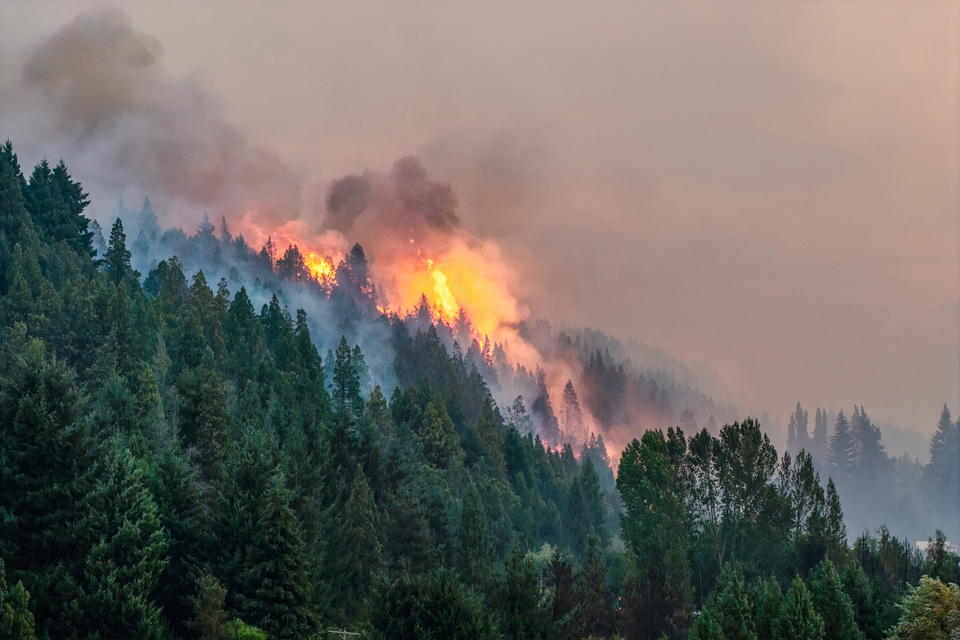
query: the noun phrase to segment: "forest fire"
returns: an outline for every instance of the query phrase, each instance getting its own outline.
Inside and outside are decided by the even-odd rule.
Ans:
[[[471,337],[482,342],[486,336],[495,342],[514,345],[512,358],[529,363],[532,350],[525,348],[514,327],[526,317],[528,312],[516,293],[522,289],[519,274],[506,265],[499,245],[492,241],[482,241],[460,230],[429,242],[433,255],[427,258],[414,241],[396,242],[389,238],[365,241],[375,249],[369,256],[371,276],[379,293],[378,308],[382,313],[412,314],[425,296],[435,319],[451,327],[455,326],[462,311],[471,329]],[[236,225],[252,248],[263,247],[275,262],[282,260],[289,248],[296,247],[312,278],[322,282],[336,282],[338,266],[347,254],[350,243],[340,231],[326,231],[320,234],[311,233],[304,220],[293,220],[268,230],[257,224],[255,213],[247,213]]]

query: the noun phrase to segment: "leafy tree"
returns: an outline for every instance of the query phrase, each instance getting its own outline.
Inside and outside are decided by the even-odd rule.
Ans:
[[[225,640],[227,636],[226,623],[226,615],[224,608],[226,590],[214,576],[204,572],[196,582],[196,595],[191,599],[194,611],[194,616],[190,625],[199,636],[200,640]]]
[[[692,603],[688,554],[688,534],[690,518],[685,499],[685,489],[681,474],[686,446],[682,433],[670,429],[668,438],[660,431],[646,431],[641,441],[634,440],[625,448],[618,470],[617,484],[624,506],[621,521],[623,539],[635,553],[637,561],[637,578],[626,608],[632,609],[638,637],[649,638],[687,626]]]
[[[960,630],[960,588],[955,584],[945,584],[939,580],[923,575],[918,586],[908,586],[907,593],[899,607],[902,615],[888,635],[889,640],[954,640]]]
[[[30,594],[24,587],[21,580],[8,588],[5,577],[4,561],[0,558],[0,640],[35,640],[35,625],[34,618],[29,606]]]

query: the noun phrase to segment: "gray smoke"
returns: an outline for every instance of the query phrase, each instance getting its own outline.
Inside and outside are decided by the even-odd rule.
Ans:
[[[300,213],[302,182],[275,153],[250,143],[235,127],[228,123],[222,109],[205,89],[194,81],[170,77],[160,66],[162,47],[156,39],[133,29],[126,15],[117,8],[103,8],[82,13],[33,49],[23,68],[13,114],[25,136],[45,139],[45,144],[71,160],[70,167],[80,166],[104,190],[122,191],[131,187],[160,201],[177,202],[192,208],[231,218],[252,210],[269,220],[287,220]]]

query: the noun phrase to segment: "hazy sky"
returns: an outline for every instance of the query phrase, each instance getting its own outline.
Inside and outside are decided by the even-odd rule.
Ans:
[[[871,417],[930,433],[944,404],[960,410],[960,2],[760,3],[551,3],[134,2],[120,5],[135,29],[158,39],[163,74],[203,86],[242,134],[283,158],[303,182],[321,191],[331,179],[366,169],[385,170],[401,155],[417,152],[430,172],[452,182],[466,226],[528,255],[535,268],[531,307],[557,324],[586,324],[654,345],[716,369],[738,402],[785,417],[798,399],[808,408],[864,406]],[[0,3],[0,136],[11,137],[27,169],[44,153],[63,158],[82,182],[76,163],[50,139],[18,140],[14,110],[20,65],[35,44],[64,25],[89,4]]]

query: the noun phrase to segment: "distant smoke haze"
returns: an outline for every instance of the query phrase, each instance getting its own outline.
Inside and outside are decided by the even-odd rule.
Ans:
[[[169,223],[195,224],[201,214],[250,209],[267,220],[298,214],[314,233],[328,225],[372,238],[384,204],[350,218],[366,194],[343,188],[333,219],[325,220],[332,181],[373,171],[383,181],[398,158],[415,154],[433,183],[451,186],[459,227],[477,237],[493,237],[506,256],[532,257],[539,266],[528,285],[532,312],[560,323],[593,325],[711,366],[740,405],[785,417],[799,399],[806,408],[864,405],[874,418],[931,434],[944,401],[960,412],[960,120],[958,4],[930,4],[607,4],[437,5],[433,3],[233,5],[227,21],[221,5],[135,3],[85,14],[86,4],[0,5],[0,122],[29,170],[42,153],[60,155],[95,196],[95,214],[109,216],[118,190],[166,203]],[[72,64],[97,59],[83,83]]]

